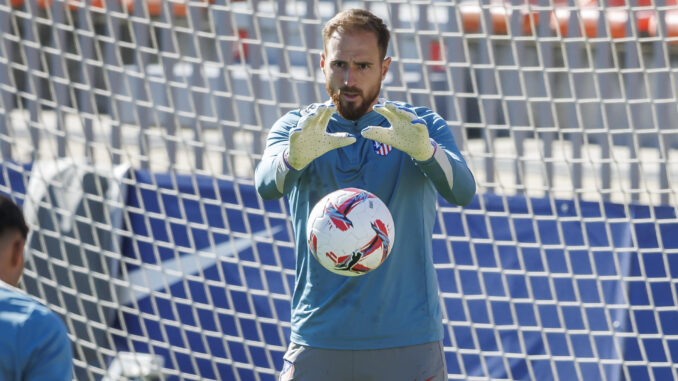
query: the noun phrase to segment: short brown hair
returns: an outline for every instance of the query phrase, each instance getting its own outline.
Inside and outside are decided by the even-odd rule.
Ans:
[[[9,198],[1,194],[0,195],[0,235],[4,234],[6,231],[15,230],[19,231],[24,239],[26,239],[29,229],[25,221],[22,211],[17,204],[16,204]]]
[[[356,31],[363,31],[375,33],[380,51],[382,60],[385,58],[390,37],[390,33],[387,27],[384,23],[382,19],[376,16],[367,10],[361,9],[350,9],[341,12],[336,15],[325,24],[322,31],[323,42],[326,48],[328,41],[334,32],[345,33]]]

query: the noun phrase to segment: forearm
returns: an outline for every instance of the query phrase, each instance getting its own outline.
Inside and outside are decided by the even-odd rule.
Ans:
[[[464,161],[447,151],[438,144],[432,158],[426,161],[416,162],[418,167],[423,171],[432,182],[437,190],[444,199],[453,204],[465,206],[471,203],[476,191],[476,186],[474,177]]]
[[[289,166],[284,157],[285,148],[274,153],[271,153],[269,147],[265,153],[255,171],[255,183],[257,191],[262,198],[266,200],[275,199],[282,197],[290,190],[291,186],[301,174],[301,171],[295,170]]]

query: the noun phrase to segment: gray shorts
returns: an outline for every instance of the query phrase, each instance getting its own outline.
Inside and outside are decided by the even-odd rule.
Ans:
[[[373,350],[334,350],[308,347],[291,343],[284,357],[284,365],[279,377],[279,381],[380,381],[438,381],[447,380],[447,373],[442,342],[432,342],[424,344],[410,346]]]

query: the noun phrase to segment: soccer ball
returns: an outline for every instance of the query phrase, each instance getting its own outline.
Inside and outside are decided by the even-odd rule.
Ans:
[[[306,231],[309,249],[322,266],[334,273],[346,276],[357,276],[365,274],[375,269],[385,261],[393,247],[395,232],[392,216],[387,206],[378,198],[370,192],[355,188],[345,188],[331,193],[322,198],[313,208],[308,218]]]

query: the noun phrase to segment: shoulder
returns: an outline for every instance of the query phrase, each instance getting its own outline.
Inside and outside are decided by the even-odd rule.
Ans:
[[[44,361],[53,360],[55,361],[68,360],[69,356],[72,357],[71,344],[66,326],[60,317],[54,312],[39,302],[35,301],[22,327],[18,330],[17,334],[23,344],[23,353],[40,353],[39,357]]]
[[[58,315],[37,300],[19,290],[11,291],[0,288],[0,328],[10,330],[4,334],[6,339],[10,336],[14,344],[13,355],[17,365],[22,371],[26,379],[38,380],[72,380],[72,351],[71,344],[65,324]]]
[[[297,125],[300,118],[301,118],[303,109],[296,109],[287,112],[276,121],[272,128],[274,130],[288,130]]]
[[[54,334],[62,336],[66,335],[66,328],[63,322],[59,316],[48,308],[40,303],[36,302],[32,311],[26,322],[28,327],[32,327],[43,332],[51,332]]]
[[[19,290],[12,290],[0,289],[0,327],[11,330],[13,335],[27,352],[31,352],[33,347],[47,345],[56,347],[65,348],[70,345],[66,326],[59,316],[37,300]]]
[[[4,289],[0,289],[0,308],[2,320],[10,323],[15,326],[22,327],[29,332],[35,329],[44,332],[45,329],[50,330],[65,331],[65,326],[59,317],[51,310],[34,298],[18,289],[14,290]]]
[[[44,306],[32,297],[19,289],[7,287],[8,288],[0,288],[0,316],[2,316],[3,320],[11,320],[16,323],[25,321],[37,310],[41,310]]]

